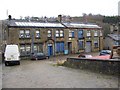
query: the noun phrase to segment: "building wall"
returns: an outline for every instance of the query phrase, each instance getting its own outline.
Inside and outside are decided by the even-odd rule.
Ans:
[[[86,29],[76,29],[72,28],[74,29],[68,28],[21,28],[11,27],[13,28],[9,28],[8,31],[9,35],[8,36],[8,44],[18,44],[23,55],[28,54],[30,54],[32,52],[33,48],[36,49],[33,51],[37,50],[37,52],[42,52],[46,54],[50,54],[49,50],[52,50],[52,55],[56,55],[65,54],[65,50],[69,53],[77,53],[84,52],[88,49],[85,49],[90,47],[87,46],[87,42],[91,42],[91,51],[89,52],[95,52],[101,50],[102,50],[103,46],[103,38],[104,37],[100,36],[100,30],[95,29],[97,30],[90,29],[92,30]],[[25,30],[23,31],[29,30],[30,32],[30,38],[20,38],[20,32],[21,30]],[[64,37],[60,37],[56,38],[56,30],[63,30],[64,33]],[[79,30],[83,30],[83,38],[78,39],[78,32]],[[40,32],[40,38],[36,38],[35,36],[36,34],[36,30],[39,30]],[[74,37],[69,37],[69,31],[74,31]],[[52,37],[48,38],[48,30],[51,30],[52,32]],[[59,46],[61,51],[61,48],[65,48],[64,49],[64,51],[57,52],[56,48]],[[82,41],[83,45],[83,46],[82,50],[79,45],[79,41]],[[91,35],[90,37],[87,37],[87,32],[90,31]],[[97,47],[95,47],[95,41],[98,41],[98,43]],[[94,32],[97,31],[98,35],[96,36],[94,36]],[[24,51],[24,47],[26,48]],[[32,47],[33,45],[34,47]],[[64,44],[64,47],[63,46]]]
[[[118,14],[120,17],[120,0],[118,3]]]
[[[0,45],[3,45],[2,44],[2,21],[0,19]],[[3,46],[0,46],[0,52],[1,54],[2,47]]]
[[[104,49],[112,49],[112,47],[114,44],[113,38],[112,40],[110,37],[106,37],[104,41],[105,41],[104,44]]]

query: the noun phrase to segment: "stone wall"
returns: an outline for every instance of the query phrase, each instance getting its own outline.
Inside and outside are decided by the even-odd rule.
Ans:
[[[120,61],[116,60],[112,60],[111,58],[111,60],[107,60],[93,59],[88,59],[82,58],[84,59],[76,58],[67,58],[67,60],[64,64],[65,66],[73,68],[85,69],[88,70],[95,72],[107,74],[117,75],[120,74]]]

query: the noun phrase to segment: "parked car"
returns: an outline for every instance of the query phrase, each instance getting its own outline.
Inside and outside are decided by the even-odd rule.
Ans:
[[[49,56],[47,56],[43,53],[35,53],[31,55],[31,60],[40,60],[45,59]]]
[[[85,54],[81,54],[77,56],[80,58],[91,58],[93,56],[91,55]]]
[[[100,52],[100,56],[103,55],[110,55],[111,54],[111,50],[101,50]]]

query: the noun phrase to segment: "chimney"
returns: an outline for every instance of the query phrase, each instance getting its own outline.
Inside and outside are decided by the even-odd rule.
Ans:
[[[58,20],[61,24],[62,20],[62,15],[58,15]]]
[[[8,19],[11,20],[12,18],[11,14],[10,16],[9,14]]]

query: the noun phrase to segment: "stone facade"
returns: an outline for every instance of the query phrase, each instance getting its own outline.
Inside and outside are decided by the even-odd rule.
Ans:
[[[77,53],[84,52],[95,52],[103,49],[103,39],[102,32],[102,28],[96,25],[86,24],[85,23],[83,27],[83,24],[76,24],[76,26],[73,24],[72,23],[70,27],[70,24],[58,23],[48,23],[24,22],[18,22],[14,20],[12,22],[12,19],[8,25],[8,28],[6,29],[6,33],[5,33],[7,37],[7,44],[15,44],[19,45],[21,55],[29,55],[33,52],[42,52],[49,56],[63,54]]]

